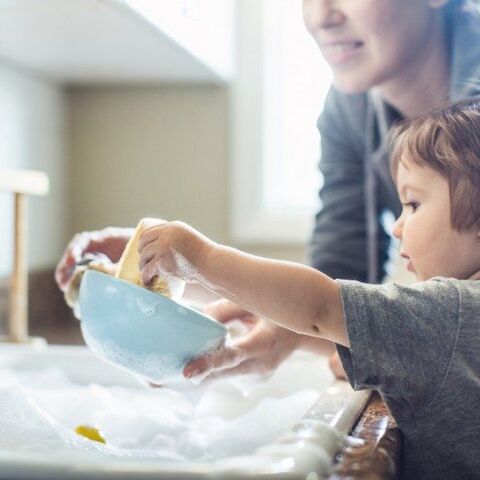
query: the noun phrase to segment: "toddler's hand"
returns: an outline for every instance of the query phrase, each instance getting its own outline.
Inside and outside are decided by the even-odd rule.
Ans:
[[[188,282],[198,282],[200,277],[200,262],[206,259],[209,248],[214,243],[185,223],[177,221],[164,222],[149,228],[144,231],[139,240],[138,251],[140,256],[139,265],[143,283],[148,286],[156,275],[179,277]]]

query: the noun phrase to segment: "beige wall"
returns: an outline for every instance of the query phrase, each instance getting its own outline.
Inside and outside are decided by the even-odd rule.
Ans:
[[[180,219],[190,223],[217,241],[229,243],[228,226],[229,99],[227,90],[219,87],[180,87],[85,89],[71,90],[69,97],[69,138],[73,188],[72,231],[100,228],[107,225],[134,225],[141,216],[155,216],[170,219]],[[254,253],[299,261],[303,260],[303,246],[284,248],[252,245],[243,248]]]
[[[127,88],[76,90],[70,93],[70,151],[73,170],[73,230],[92,229],[108,225],[134,225],[142,216],[154,216],[170,219],[183,219],[221,241],[226,238],[227,194],[227,101],[225,91],[215,88]]]

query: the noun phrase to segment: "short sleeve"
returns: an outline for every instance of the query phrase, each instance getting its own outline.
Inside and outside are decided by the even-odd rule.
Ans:
[[[440,388],[448,368],[458,333],[460,317],[460,298],[458,280],[438,278],[408,286],[395,284],[375,285],[364,284],[356,281],[338,280],[340,285],[347,331],[351,348],[336,346],[349,380],[354,389],[373,388],[386,395],[407,400],[413,408],[419,409],[434,398]]]

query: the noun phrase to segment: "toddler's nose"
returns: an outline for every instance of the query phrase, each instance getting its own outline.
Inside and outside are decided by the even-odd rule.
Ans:
[[[403,231],[403,213],[396,221],[393,227],[393,231],[392,232],[393,234],[396,238],[401,240],[402,239]]]

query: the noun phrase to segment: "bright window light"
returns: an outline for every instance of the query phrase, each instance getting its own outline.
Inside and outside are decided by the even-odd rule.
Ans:
[[[320,155],[320,141],[316,124],[318,117],[322,110],[327,92],[331,84],[332,75],[317,46],[305,28],[302,17],[302,2],[298,0],[264,0],[264,70],[263,74],[264,112],[263,196],[264,208],[271,211],[307,211],[313,213],[318,207],[318,191],[321,179],[318,173],[318,163]]]

